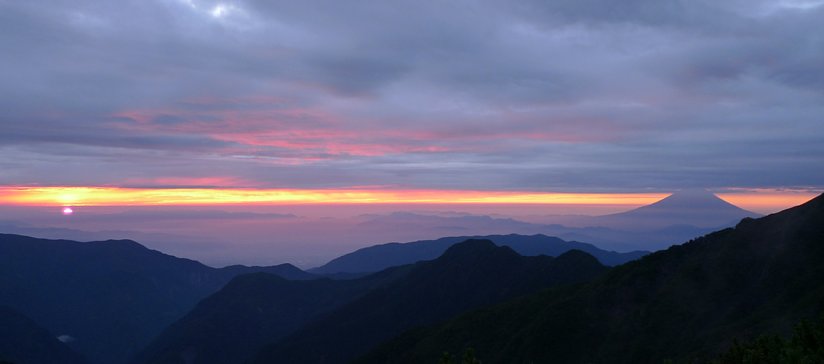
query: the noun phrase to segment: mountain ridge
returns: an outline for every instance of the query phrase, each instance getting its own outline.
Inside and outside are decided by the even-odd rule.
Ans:
[[[557,257],[539,256],[521,256],[508,246],[497,246],[490,240],[470,239],[454,245],[436,259],[415,263],[410,274],[389,285],[368,293],[362,297],[335,310],[284,339],[261,350],[252,363],[291,362],[306,363],[346,362],[369,350],[371,346],[413,327],[434,323],[473,308],[480,307],[554,286],[583,282],[604,273],[608,269],[590,254],[577,250],[570,250]]]
[[[394,265],[408,264],[421,260],[433,259],[443,252],[452,244],[471,238],[491,239],[500,245],[509,245],[520,254],[527,255],[545,254],[555,256],[569,249],[577,249],[589,252],[606,265],[619,265],[642,256],[649,250],[655,250],[735,224],[743,218],[761,216],[756,213],[742,209],[720,198],[706,189],[687,189],[677,191],[654,203],[616,214],[597,216],[578,216],[568,221],[563,220],[560,224],[543,225],[542,230],[557,236],[550,236],[543,234],[524,235],[520,234],[451,236],[432,240],[421,240],[404,243],[393,242],[365,247],[335,258],[323,265],[307,270],[316,273],[360,273],[376,271]],[[383,218],[417,216],[416,214],[396,212]],[[622,253],[601,248],[610,246],[622,250],[632,250]],[[490,221],[495,220],[488,216],[474,216],[475,219],[485,218]],[[617,248],[616,242],[624,241],[621,248]],[[642,239],[630,244],[634,239]]]
[[[269,341],[274,340],[290,333],[311,319],[350,301],[376,287],[403,276],[405,272],[403,268],[396,268],[358,279],[342,280],[321,279],[302,281],[287,280],[265,272],[238,275],[217,292],[203,299],[187,314],[167,327],[136,355],[132,363],[152,363],[156,364],[185,362],[198,363],[239,363]]]
[[[802,205],[757,219],[743,219],[736,227],[721,230],[615,268],[603,277],[578,287],[553,289],[499,305],[466,314],[442,324],[405,333],[383,344],[356,362],[375,363],[390,360],[395,363],[430,362],[437,360],[444,351],[459,353],[472,346],[484,363],[504,363],[521,361],[583,363],[654,363],[666,360],[708,360],[725,348],[736,338],[747,339],[763,333],[785,333],[800,320],[814,317],[824,311],[824,267],[820,263],[824,256],[824,194]]]
[[[193,260],[171,256],[145,247],[129,239],[88,242],[54,239],[41,239],[11,234],[0,234],[0,293],[0,302],[22,313],[56,335],[69,335],[77,339],[67,344],[84,355],[90,363],[122,363],[166,326],[184,314],[202,298],[220,288],[235,275],[260,270],[278,272],[295,279],[314,278],[308,273],[298,274],[289,266],[220,269],[209,267]]]
[[[506,235],[468,236],[445,237],[433,240],[423,240],[406,243],[389,243],[370,246],[342,255],[319,267],[308,269],[312,273],[331,274],[340,272],[355,273],[378,271],[394,265],[410,264],[418,261],[434,259],[444,252],[452,245],[469,239],[488,239],[499,245],[511,246],[518,254],[533,256],[541,254],[555,256],[572,249],[576,249],[590,253],[605,265],[616,265],[641,257],[649,252],[643,251],[637,251],[624,253],[602,250],[591,244],[572,241],[565,241],[560,238],[539,234],[529,236],[516,234]]]

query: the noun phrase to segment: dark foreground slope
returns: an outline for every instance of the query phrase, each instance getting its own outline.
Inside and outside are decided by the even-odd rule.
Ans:
[[[279,343],[269,346],[260,353],[254,363],[344,363],[364,353],[377,344],[412,327],[438,322],[470,309],[499,302],[517,296],[532,293],[544,288],[590,280],[608,269],[590,255],[575,249],[555,258],[545,256],[523,257],[507,247],[499,247],[489,240],[470,240],[452,246],[439,259],[417,263],[409,275],[344,306]]]
[[[192,311],[169,327],[136,357],[135,363],[212,363],[219,364],[242,363],[263,346],[294,331],[314,317],[347,303],[375,288],[396,280],[408,273],[410,267],[397,267],[354,280],[338,280],[322,279],[306,281],[290,281],[270,274],[260,273],[238,276],[222,289],[199,303]]]
[[[18,364],[80,364],[85,362],[80,356],[46,330],[25,316],[7,307],[0,306],[0,363],[6,361]]]
[[[375,272],[393,266],[415,263],[419,261],[435,259],[442,254],[452,245],[470,239],[484,239],[493,241],[496,245],[509,247],[519,254],[527,256],[545,255],[550,256],[558,256],[569,250],[575,249],[583,251],[594,256],[603,264],[613,266],[637,259],[649,252],[643,251],[621,253],[599,249],[595,245],[565,240],[540,234],[527,236],[527,235],[510,234],[506,235],[472,236],[446,237],[435,240],[427,240],[404,243],[389,243],[366,247],[339,257],[320,267],[311,269],[310,272],[323,274]]]
[[[745,219],[733,229],[723,230],[618,267],[602,278],[578,288],[551,290],[491,308],[474,312],[433,328],[407,332],[380,347],[361,359],[360,363],[413,363],[436,362],[445,350],[456,354],[471,346],[484,363],[558,362],[563,363],[659,363],[666,359],[708,358],[727,347],[734,338],[747,338],[764,333],[788,333],[795,322],[824,313],[824,225],[824,194],[803,205],[756,220]]]
[[[116,240],[83,243],[65,240],[48,240],[0,233],[0,305],[6,305],[22,313],[55,335],[66,335],[72,338],[68,344],[92,363],[113,364],[125,362],[164,328],[190,310],[199,300],[216,291],[236,275],[260,270],[279,273],[291,278],[308,278],[312,276],[290,265],[270,267],[232,267],[221,269],[212,268],[195,261],[173,257],[147,248],[131,240]]]

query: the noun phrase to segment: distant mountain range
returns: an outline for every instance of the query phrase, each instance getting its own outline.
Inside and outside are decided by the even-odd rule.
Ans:
[[[734,339],[747,339],[763,333],[786,334],[799,320],[816,318],[824,311],[824,216],[824,194],[806,204],[758,219],[744,219],[734,228],[725,229],[613,269],[605,276],[582,286],[559,288],[474,312],[433,327],[408,332],[380,346],[356,362],[361,363],[420,363],[437,361],[445,351],[458,354],[471,346],[483,363],[542,362],[585,363],[661,363],[668,359],[678,362],[705,362],[730,345]]]
[[[511,234],[555,236],[564,240],[589,243],[608,251],[622,252],[659,250],[737,223],[743,216],[758,217],[755,213],[743,212],[704,190],[678,192],[658,203],[629,212],[604,216],[547,215],[542,217],[530,216],[528,222],[506,217],[478,215],[456,212],[449,213],[400,211],[390,213],[328,218],[282,214],[248,213],[214,210],[140,210],[105,213],[101,211],[80,211],[69,219],[57,219],[40,215],[22,216],[26,221],[0,220],[0,232],[47,238],[81,241],[96,241],[128,238],[169,254],[196,259],[216,267],[243,262],[269,266],[274,262],[292,261],[302,266],[318,266],[341,254],[369,245],[380,243],[428,240],[449,236],[486,236]],[[239,226],[244,226],[241,236],[230,232]],[[104,226],[107,230],[97,231]],[[433,259],[437,254],[426,257]]]
[[[500,232],[532,235],[539,234],[557,237],[569,241],[580,241],[595,245],[602,249],[622,252],[659,250],[726,227],[733,226],[744,217],[758,217],[759,214],[741,209],[723,200],[706,190],[696,189],[679,191],[655,203],[622,213],[600,216],[563,215],[547,216],[542,223],[521,221],[509,218],[496,218],[482,215],[444,216],[404,212],[375,216],[359,225],[363,230],[381,232],[386,230],[427,232],[435,236],[453,235],[494,235]]]
[[[530,236],[511,234],[509,235],[472,236],[447,237],[434,240],[427,240],[405,243],[394,243],[382,244],[363,248],[337,258],[322,266],[308,270],[310,272],[320,274],[351,273],[359,273],[374,272],[394,266],[414,263],[418,261],[434,259],[442,254],[452,245],[470,239],[484,239],[489,240],[500,246],[508,246],[521,255],[530,256],[544,255],[553,256],[558,256],[570,250],[576,249],[589,253],[598,259],[601,263],[612,266],[621,264],[638,258],[650,252],[642,251],[619,253],[600,249],[590,244],[575,242],[568,242],[558,238],[539,234]]]
[[[308,279],[316,277],[288,264],[269,267],[250,267],[236,266],[219,269],[209,267],[195,261],[173,257],[147,248],[131,240],[115,240],[85,243],[63,240],[48,240],[0,233],[0,305],[8,306],[42,326],[54,335],[68,337],[67,344],[92,363],[108,364],[123,363],[143,347],[165,327],[181,317],[203,298],[219,289],[236,275],[253,272],[267,272],[291,279]]]

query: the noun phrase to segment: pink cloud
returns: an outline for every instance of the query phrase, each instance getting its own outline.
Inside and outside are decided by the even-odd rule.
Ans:
[[[600,125],[599,130],[583,133],[578,130],[559,129],[555,126],[569,124],[516,118],[489,123],[486,127],[455,126],[446,122],[435,128],[424,129],[410,121],[407,126],[397,122],[376,120],[361,120],[357,123],[346,120],[341,116],[280,98],[263,96],[232,98],[205,97],[179,102],[176,107],[165,109],[125,110],[114,115],[110,125],[135,132],[146,133],[201,135],[212,139],[238,144],[216,152],[223,154],[258,155],[272,155],[291,160],[295,163],[306,163],[345,156],[373,157],[386,155],[416,153],[499,152],[509,149],[524,141],[575,143],[596,141],[612,134],[602,132],[613,127],[596,120],[582,120],[581,124]]]
[[[277,102],[281,100],[260,97],[227,100],[208,98],[196,99],[185,103],[203,106],[203,110],[192,110],[188,108],[122,111],[114,115],[111,124],[118,128],[144,133],[193,134],[205,135],[217,140],[237,143],[253,150],[257,147],[271,147],[296,151],[309,157],[345,155],[362,156],[377,156],[400,153],[439,153],[451,150],[441,145],[434,145],[427,134],[402,131],[373,129],[347,130],[336,116],[322,111],[308,108],[286,107],[281,103],[268,108],[263,107],[269,102]],[[250,109],[242,108],[249,105],[257,106]]]

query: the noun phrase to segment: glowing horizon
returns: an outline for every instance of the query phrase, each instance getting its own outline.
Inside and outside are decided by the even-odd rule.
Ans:
[[[386,190],[338,189],[247,189],[225,188],[156,188],[88,187],[0,187],[0,203],[21,205],[112,206],[131,205],[140,206],[163,205],[223,205],[246,204],[362,204],[366,203],[383,204],[570,204],[641,204],[654,202],[668,195],[660,193],[627,193],[621,194],[589,193],[559,193],[512,191]]]
[[[47,187],[8,186],[0,188],[0,204],[40,206],[154,206],[197,205],[228,205],[353,204],[512,204],[537,205],[541,204],[596,205],[643,205],[653,203],[668,196],[668,193],[566,193],[523,191],[432,190],[329,189],[250,189],[228,188],[144,188],[53,186]],[[775,211],[800,204],[816,196],[815,193],[804,191],[757,191],[749,192],[717,193],[719,197],[740,207],[757,211]]]

